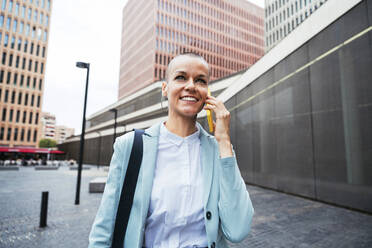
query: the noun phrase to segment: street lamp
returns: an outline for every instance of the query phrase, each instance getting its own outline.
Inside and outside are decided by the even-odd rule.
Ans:
[[[85,120],[86,110],[87,97],[88,89],[89,77],[89,73],[90,63],[78,62],[77,61],[76,66],[79,68],[87,69],[86,83],[85,94],[84,105],[83,116],[82,129],[80,143],[79,163],[78,168],[78,174],[76,192],[75,205],[79,205],[80,197],[80,193],[81,175],[83,159],[84,143],[85,126],[86,118]]]
[[[117,109],[115,108],[113,108],[108,111],[113,112],[114,112],[114,130],[113,143],[115,143],[116,135],[117,119]]]

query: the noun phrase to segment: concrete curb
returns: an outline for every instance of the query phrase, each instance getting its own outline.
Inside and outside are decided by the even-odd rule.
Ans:
[[[107,179],[107,177],[98,177],[90,181],[89,186],[89,193],[103,193],[104,191],[105,186]]]

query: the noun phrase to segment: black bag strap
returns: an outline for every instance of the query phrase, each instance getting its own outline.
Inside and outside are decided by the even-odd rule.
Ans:
[[[135,191],[138,177],[143,155],[143,144],[142,135],[144,132],[144,130],[137,130],[139,129],[133,131],[135,131],[133,144],[126,173],[122,189],[119,203],[115,222],[115,226],[113,235],[112,248],[123,248],[124,239],[128,223],[133,201]]]

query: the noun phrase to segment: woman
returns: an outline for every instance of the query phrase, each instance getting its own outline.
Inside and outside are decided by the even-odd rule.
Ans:
[[[200,247],[222,248],[227,247],[226,239],[232,242],[241,242],[249,232],[254,210],[244,182],[241,177],[230,141],[229,129],[230,115],[221,101],[208,95],[209,67],[207,63],[201,56],[189,53],[176,56],[168,65],[166,82],[162,83],[162,95],[168,98],[168,118],[166,122],[157,124],[145,130],[143,137],[143,158],[124,242],[124,248],[141,247],[168,248],[185,247],[183,248]],[[118,138],[115,143],[108,179],[98,212],[90,234],[90,247],[110,247],[118,204],[134,136],[132,132]],[[214,137],[206,132],[196,121],[196,116],[203,108],[214,112],[216,117]]]

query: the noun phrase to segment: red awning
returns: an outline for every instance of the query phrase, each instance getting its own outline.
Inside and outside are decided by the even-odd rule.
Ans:
[[[7,152],[24,153],[44,153],[49,154],[47,153],[54,154],[64,154],[64,152],[62,151],[57,150],[53,150],[46,148],[16,148],[0,147],[0,152]]]

